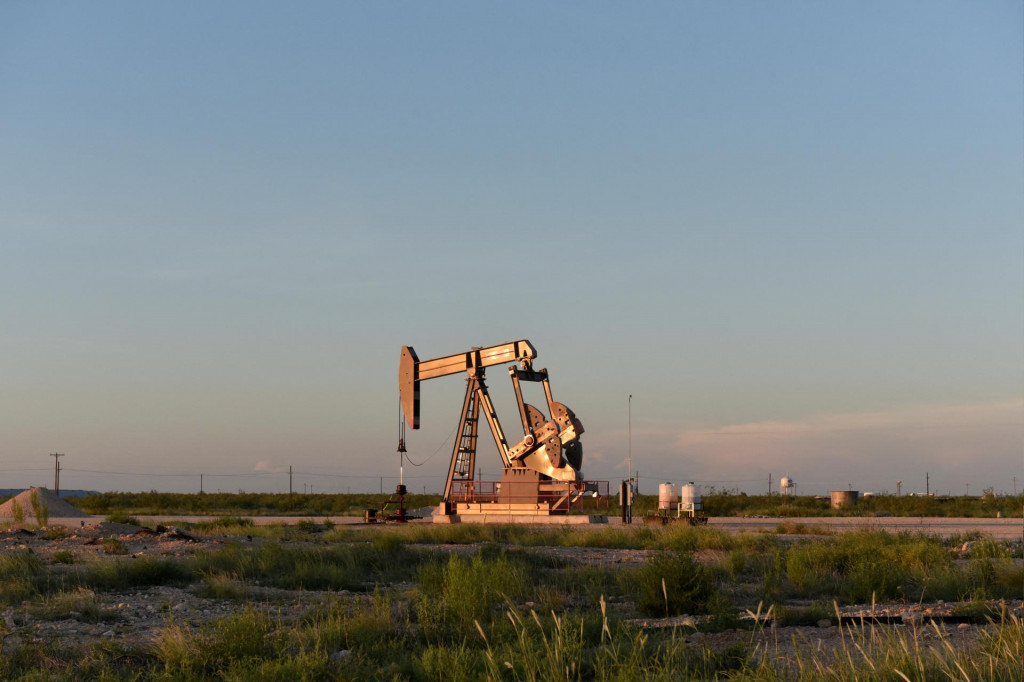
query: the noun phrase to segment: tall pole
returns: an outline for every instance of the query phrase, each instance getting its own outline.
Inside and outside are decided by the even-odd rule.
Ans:
[[[631,489],[632,491],[633,472],[632,468],[631,447],[631,401],[632,395],[629,393],[628,400],[628,474],[628,478],[630,482]]]
[[[926,472],[926,495],[930,495],[930,479],[929,472]]]
[[[290,464],[289,469],[289,495],[293,495],[293,474],[292,467]]]
[[[61,453],[53,453],[51,454],[55,459],[55,477],[54,486],[55,492],[59,497],[59,457],[66,456]]]

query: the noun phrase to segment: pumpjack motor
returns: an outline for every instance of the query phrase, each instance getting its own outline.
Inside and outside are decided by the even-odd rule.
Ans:
[[[567,513],[572,500],[591,489],[583,479],[581,435],[585,429],[571,409],[553,399],[547,370],[532,368],[538,352],[528,340],[520,340],[429,360],[421,361],[411,346],[404,346],[401,351],[399,371],[400,400],[406,423],[412,430],[420,427],[421,381],[465,372],[467,386],[442,500],[442,512],[447,515],[465,515],[495,513],[511,515],[541,515]],[[501,426],[487,389],[484,372],[488,367],[514,363],[508,370],[515,393],[523,434],[522,438],[510,445]],[[500,483],[487,484],[473,479],[476,464],[479,420],[482,415],[487,422],[502,462],[503,472]],[[521,382],[536,382],[542,385],[546,401],[546,412],[523,401]]]

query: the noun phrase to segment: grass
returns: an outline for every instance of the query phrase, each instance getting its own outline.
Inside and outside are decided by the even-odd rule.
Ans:
[[[270,543],[252,547],[235,543],[218,550],[197,553],[192,565],[195,570],[204,575],[225,575],[242,582],[291,589],[367,590],[379,583],[389,583],[411,578],[422,556],[412,554],[402,545],[392,548],[383,548],[369,544],[327,547],[300,547],[290,548]]]
[[[116,620],[118,616],[112,611],[103,609],[95,592],[85,588],[79,588],[74,590],[57,592],[46,596],[42,600],[31,605],[30,612],[38,618],[49,620],[73,619],[91,623]]]
[[[151,585],[180,585],[200,598],[234,602],[232,615],[199,625],[189,620],[167,619],[150,649],[109,645],[68,649],[55,644],[0,638],[0,679],[288,679],[526,680],[531,679],[834,679],[1018,679],[1022,650],[1020,617],[999,608],[997,599],[1024,599],[1024,565],[1013,557],[1017,547],[978,536],[951,543],[923,535],[858,532],[828,535],[794,533],[727,535],[713,528],[682,526],[586,529],[533,529],[509,526],[383,527],[367,533],[315,524],[290,531],[289,542],[234,542],[201,551],[191,558],[101,556],[77,563],[46,561],[28,551],[0,553],[0,597],[15,617],[101,622],[112,617],[102,602]],[[802,641],[774,644],[770,634],[747,622],[737,644],[723,648],[693,640],[694,627],[709,633],[740,627],[739,613],[763,600],[778,625],[815,625],[822,620],[836,621],[836,607],[873,599],[962,601],[956,610],[984,630],[974,651],[955,645],[955,634],[930,626],[846,628],[838,650],[828,651]],[[642,562],[582,562],[536,549],[542,546],[644,549]],[[638,616],[707,615],[697,626],[650,630],[636,626]],[[256,528],[235,517],[215,527],[246,533]],[[278,593],[263,586],[295,591],[284,601]],[[452,552],[437,546],[462,545]]]
[[[240,516],[265,515],[361,516],[367,508],[379,509],[391,494],[344,494],[290,495],[286,493],[217,493],[193,494],[150,492],[112,492],[67,499],[71,503],[90,514],[105,515],[114,512],[151,515],[176,514],[188,515],[225,514]],[[810,496],[747,495],[707,488],[702,498],[705,511],[712,516],[779,516],[792,518],[814,516],[995,517],[998,513],[1007,518],[1021,518],[1024,495],[946,496],[917,497],[880,494],[860,500],[857,506],[841,510],[830,510],[829,501]],[[658,495],[638,495],[633,512],[638,518],[657,509]],[[413,494],[406,497],[407,508],[412,509],[439,505],[440,495]],[[617,504],[613,504],[605,512],[614,516],[618,511]]]

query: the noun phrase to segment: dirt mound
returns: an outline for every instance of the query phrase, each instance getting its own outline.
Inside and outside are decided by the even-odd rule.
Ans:
[[[37,492],[39,502],[46,506],[50,518],[90,518],[90,515],[74,507],[46,488],[31,488],[20,493],[0,506],[0,519],[7,520],[13,520],[15,516],[14,511],[14,503],[16,502],[23,512],[26,521],[32,520],[38,522],[32,504],[31,497],[33,492]]]

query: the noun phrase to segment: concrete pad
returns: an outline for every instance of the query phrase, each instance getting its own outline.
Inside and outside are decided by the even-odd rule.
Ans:
[[[571,515],[539,516],[499,514],[484,514],[453,515],[447,516],[439,514],[433,516],[433,522],[441,524],[471,523],[492,524],[513,524],[554,525],[561,526],[570,525],[608,524],[608,517],[603,515]]]

